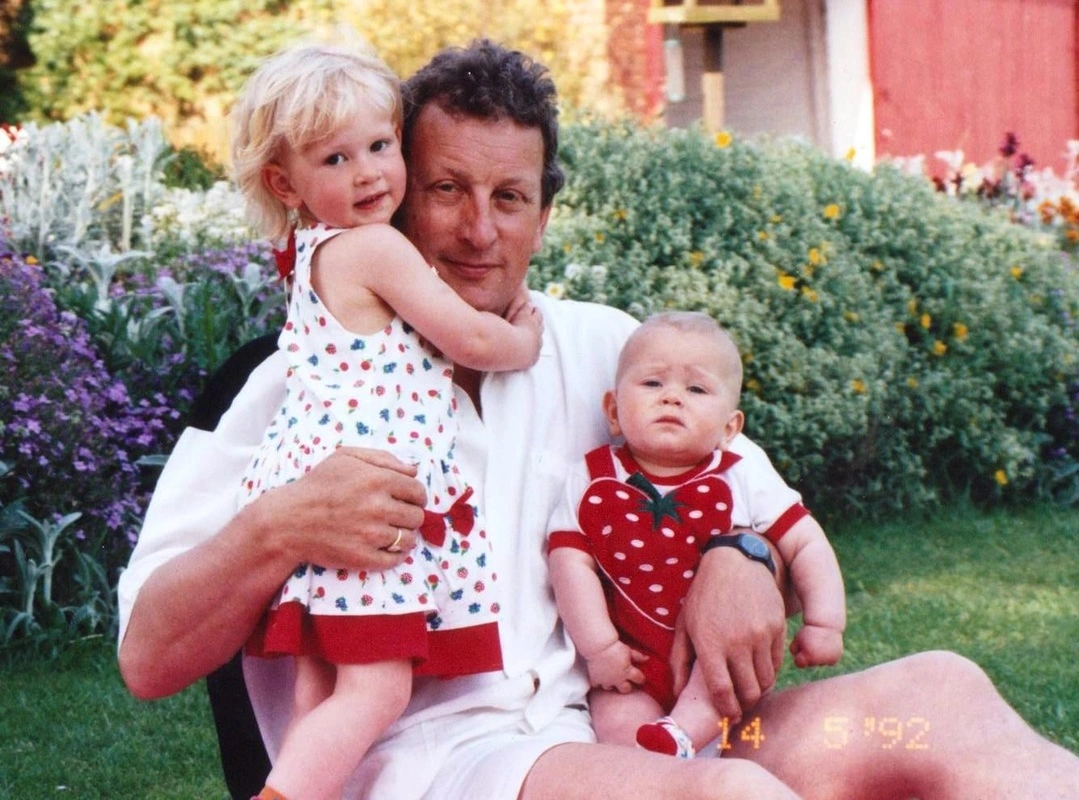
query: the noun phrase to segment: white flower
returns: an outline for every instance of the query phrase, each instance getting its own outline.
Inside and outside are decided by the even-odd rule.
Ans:
[[[597,282],[602,282],[606,280],[607,274],[607,268],[602,265],[593,265],[590,269],[590,273],[593,280]]]
[[[556,282],[548,283],[544,291],[546,295],[555,299],[561,299],[565,296],[566,292],[564,284]]]

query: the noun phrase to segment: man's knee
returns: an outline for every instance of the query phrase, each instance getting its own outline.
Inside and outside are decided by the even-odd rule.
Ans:
[[[691,777],[690,793],[684,796],[702,800],[717,800],[721,798],[744,797],[756,800],[765,798],[779,800],[796,799],[797,795],[777,778],[760,765],[741,759],[724,758],[720,759],[700,759],[691,763],[691,769],[686,771]]]

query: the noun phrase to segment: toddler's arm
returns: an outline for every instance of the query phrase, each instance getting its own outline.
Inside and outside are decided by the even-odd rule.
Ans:
[[[806,516],[794,525],[777,543],[781,555],[788,565],[793,586],[802,607],[803,624],[790,646],[797,667],[819,666],[835,664],[842,655],[842,637],[846,622],[845,595],[842,577],[836,556],[819,523],[810,516]]]
[[[644,675],[635,665],[647,657],[623,643],[610,619],[601,583],[596,573],[594,560],[587,552],[571,547],[557,547],[549,553],[549,568],[559,613],[575,645],[586,661],[591,686],[627,693],[636,684],[643,683]]]
[[[372,224],[349,230],[334,237],[319,248],[316,287],[327,306],[345,326],[381,301],[391,308],[455,364],[482,371],[523,369],[535,363],[539,354],[543,327],[541,314],[529,303],[514,302],[512,319],[506,319],[494,313],[474,309],[434,272],[414,246],[400,232],[388,225]]]

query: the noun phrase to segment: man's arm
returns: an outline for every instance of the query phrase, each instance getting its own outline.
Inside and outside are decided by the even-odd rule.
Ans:
[[[775,578],[764,565],[749,559],[733,548],[716,548],[704,554],[684,603],[671,659],[677,676],[688,677],[689,647],[703,671],[716,709],[733,723],[738,721],[774,683],[782,662],[786,630],[784,595],[780,588],[788,585],[785,567],[772,542],[768,542],[777,568]]]

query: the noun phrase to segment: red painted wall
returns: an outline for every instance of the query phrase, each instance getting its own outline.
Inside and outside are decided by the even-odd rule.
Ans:
[[[1049,166],[1061,173],[1065,140],[1079,138],[1079,54],[1077,50],[1079,3],[1074,0],[867,0],[878,156],[927,154],[926,168],[937,171],[939,163],[931,155],[938,150],[964,149],[967,160],[981,165],[995,157],[1007,131],[1018,134],[1021,151],[1032,155],[1038,167]]]

